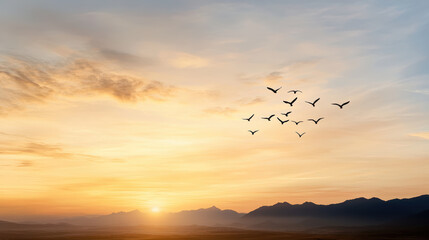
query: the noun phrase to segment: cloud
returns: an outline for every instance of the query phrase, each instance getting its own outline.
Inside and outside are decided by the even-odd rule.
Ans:
[[[264,79],[265,82],[270,83],[277,83],[281,80],[283,76],[282,77],[282,72],[276,71],[269,73]]]
[[[244,106],[249,106],[254,105],[265,102],[266,101],[262,98],[258,97],[257,98],[249,99],[251,100],[247,99],[242,99],[238,101],[238,103]]]
[[[112,61],[119,64],[135,65],[139,67],[150,65],[154,64],[154,60],[146,58],[143,58],[139,56],[132,54],[116,50],[105,48],[101,48],[97,50],[98,53],[103,59]]]
[[[167,62],[172,66],[178,68],[200,68],[207,67],[209,64],[209,60],[198,56],[183,52],[175,52],[177,53],[172,53],[164,54]]]
[[[17,166],[20,167],[29,167],[33,166],[33,162],[31,161],[25,160],[27,161],[21,161],[19,165]]]
[[[237,109],[228,107],[211,107],[213,108],[208,108],[204,109],[204,112],[208,114],[221,115],[228,116],[238,111]]]
[[[429,140],[429,132],[421,132],[417,133],[410,134],[410,136],[412,136],[422,138],[428,140]]]
[[[84,59],[75,59],[67,60],[61,63],[53,64],[42,62],[36,62],[29,59],[21,58],[11,58],[0,63],[0,81],[1,85],[0,90],[0,110],[4,112],[10,109],[17,109],[22,108],[27,102],[41,102],[53,99],[53,97],[87,95],[106,95],[125,102],[132,102],[141,101],[149,99],[160,101],[166,100],[178,89],[173,86],[167,86],[158,81],[147,80],[142,77],[118,73],[110,70],[98,62],[91,61]]]

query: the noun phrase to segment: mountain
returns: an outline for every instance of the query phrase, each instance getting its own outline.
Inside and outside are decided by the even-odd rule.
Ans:
[[[168,216],[166,223],[176,225],[191,225],[195,224],[202,225],[211,226],[215,225],[222,226],[228,225],[234,222],[239,221],[241,217],[245,215],[232,210],[222,210],[214,206],[210,208],[193,210],[182,211],[177,213],[173,213]]]
[[[309,202],[293,205],[286,202],[276,204],[272,206],[264,206],[250,212],[243,217],[244,221],[250,224],[261,223],[268,220],[273,221],[277,224],[283,224],[283,226],[291,228],[299,228],[329,226],[356,226],[373,225],[382,223],[409,216],[429,209],[429,195],[423,195],[418,197],[407,199],[395,199],[386,201],[376,198],[367,199],[365,198],[359,198],[336,204],[324,205],[320,205]]]
[[[107,215],[92,217],[88,217],[84,216],[58,220],[55,222],[60,222],[84,226],[126,226],[149,225],[200,225],[213,226],[215,225],[224,226],[240,219],[244,215],[231,210],[222,210],[213,206],[214,207],[204,209],[181,211],[182,212],[161,214],[158,217],[150,214],[146,214],[136,210],[129,212],[120,212]]]
[[[68,223],[69,224],[84,226],[133,226],[140,225],[144,224],[147,216],[138,210],[127,212],[122,212],[112,213],[108,215],[92,216],[85,216],[69,218],[57,220],[56,222]]]

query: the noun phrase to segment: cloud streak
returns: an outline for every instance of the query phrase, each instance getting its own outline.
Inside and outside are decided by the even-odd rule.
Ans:
[[[133,102],[151,100],[164,101],[171,97],[177,89],[176,87],[164,84],[158,81],[147,80],[141,77],[117,73],[106,68],[102,64],[82,59],[73,59],[60,64],[50,64],[42,62],[35,62],[24,59],[18,59],[14,58],[0,63],[0,79],[1,85],[0,90],[2,94],[0,104],[4,110],[23,107],[28,102],[40,102],[47,101],[55,97],[68,96],[99,95],[106,95],[123,102]]]

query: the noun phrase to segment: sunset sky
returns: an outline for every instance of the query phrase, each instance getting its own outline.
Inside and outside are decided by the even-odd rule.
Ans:
[[[136,209],[146,211],[155,208],[168,212],[214,206],[245,212],[278,202],[302,203],[306,201],[333,203],[356,197],[405,198],[429,193],[429,1],[230,1],[0,1],[0,219],[23,215],[64,215],[99,214]],[[326,117],[317,125],[307,121],[297,126],[289,122],[282,126],[275,118],[270,122],[260,119],[273,113],[277,115],[292,109],[291,120]],[[290,89],[301,89],[297,102],[292,108],[281,101],[294,99]],[[342,110],[330,103],[352,101]],[[269,92],[267,86],[283,88],[276,94]],[[321,98],[314,108],[304,102]],[[255,117],[249,122],[241,120],[254,113]],[[294,132],[307,132],[301,139]],[[249,129],[260,129],[253,137]]]

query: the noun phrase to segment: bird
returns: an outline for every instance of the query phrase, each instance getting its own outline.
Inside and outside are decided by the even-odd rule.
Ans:
[[[312,105],[314,108],[315,106],[315,104],[321,99],[319,98],[317,99],[313,102],[310,102],[306,101],[306,103],[308,103]]]
[[[281,119],[277,117],[277,118],[281,123],[282,125],[287,122],[290,120],[286,120],[282,121]]]
[[[290,111],[286,113],[281,113],[281,114],[286,116],[287,118],[288,116],[292,111]]]
[[[247,130],[253,135],[257,132],[260,130],[251,131],[253,130]]]
[[[293,92],[295,94],[298,92],[302,93],[302,91],[298,90],[291,90],[289,91],[288,92],[288,93]]]
[[[265,120],[271,121],[271,118],[275,116],[275,114],[273,114],[268,117],[262,117],[262,119],[267,119]]]
[[[301,134],[297,132],[296,132],[300,138],[306,133],[304,132]]]
[[[299,122],[295,121],[291,121],[293,122],[297,125],[302,122],[304,121],[297,121]]]
[[[291,105],[289,106],[293,106],[293,104],[297,99],[297,97],[295,97],[295,99],[290,102],[286,101],[282,101],[285,103]]]
[[[254,114],[253,114],[248,118],[243,118],[243,120],[245,120],[249,121],[253,118]]]
[[[276,92],[278,91],[283,87],[277,88],[279,89],[274,89],[270,87],[268,87],[266,88],[274,93],[278,93]]]
[[[322,117],[316,120],[312,119],[308,119],[308,121],[312,121],[316,124],[318,124],[319,121],[325,118]]]
[[[336,106],[340,107],[340,109],[344,108],[342,107],[348,104],[349,102],[350,104],[350,101],[346,101],[348,102],[345,102],[341,104],[336,103],[332,103],[332,105],[336,105]]]

